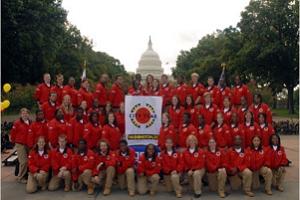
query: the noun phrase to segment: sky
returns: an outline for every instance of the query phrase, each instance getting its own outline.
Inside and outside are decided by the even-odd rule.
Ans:
[[[153,49],[159,54],[165,73],[170,74],[170,68],[176,66],[177,57],[181,50],[189,50],[197,45],[199,40],[205,35],[214,33],[217,29],[222,30],[230,26],[235,26],[241,19],[240,14],[249,3],[250,0],[187,0],[183,1],[175,0],[153,0],[149,1],[141,0],[111,0],[107,1],[101,0],[64,0],[62,5],[68,12],[68,20],[80,30],[82,35],[92,39],[94,43],[93,50],[104,52],[117,59],[123,64],[128,72],[134,72],[138,66],[138,62],[142,54],[148,47],[149,36],[151,36]]]

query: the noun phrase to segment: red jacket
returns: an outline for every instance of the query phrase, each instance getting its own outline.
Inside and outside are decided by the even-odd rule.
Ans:
[[[159,174],[161,169],[161,161],[159,157],[157,155],[154,161],[153,158],[150,160],[146,158],[144,154],[142,154],[139,158],[136,171],[137,173],[138,174],[145,173],[146,176],[149,177],[155,174]]]
[[[220,100],[221,96],[220,95],[220,91],[218,87],[214,85],[210,88],[207,87],[205,90],[205,92],[209,92],[211,94],[212,98],[212,103],[218,106],[219,108],[220,106]],[[202,98],[201,101],[202,104],[204,104],[204,98]],[[222,103],[223,105],[223,102]]]
[[[241,84],[237,86],[234,86],[233,91],[233,100],[232,98],[233,105],[240,105],[240,100],[242,96],[248,97],[247,98],[248,101],[248,105],[249,107],[252,103],[252,97],[250,92],[247,86],[243,84]]]
[[[67,170],[71,171],[72,165],[72,158],[73,154],[72,150],[66,147],[65,148],[63,152],[60,152],[59,147],[55,147],[51,152],[51,164],[52,170],[54,174],[58,175],[60,168],[65,167],[67,168]]]
[[[47,143],[48,139],[48,124],[46,120],[42,120],[44,121],[34,121],[34,122],[30,124],[28,131],[27,140],[27,145],[30,149],[31,148],[36,144],[38,137],[43,136],[44,136]]]
[[[64,86],[64,87],[62,91],[62,99],[65,95],[69,95],[71,100],[72,105],[73,107],[77,107],[78,105],[77,98],[78,92],[75,88],[68,85]]]
[[[237,112],[236,109],[231,106],[229,107],[229,111],[228,109],[225,113],[224,108],[220,111],[223,113],[224,117],[224,123],[229,126],[231,121],[232,115],[233,113]]]
[[[223,102],[225,98],[225,97],[229,97],[231,101],[230,100],[230,105],[233,105],[232,100],[232,93],[230,89],[231,88],[226,87],[224,88],[220,88],[220,101],[219,108],[222,109],[224,108],[224,106]]]
[[[259,125],[261,132],[261,142],[262,146],[266,147],[269,146],[269,139],[271,135],[275,133],[273,126],[271,124],[265,123],[264,127],[263,128]]]
[[[10,138],[13,143],[19,143],[24,145],[27,146],[27,142],[28,132],[30,124],[31,123],[29,119],[29,124],[25,123],[22,119],[21,117],[20,119],[15,122],[14,123],[12,128],[10,132],[10,134],[11,138]]]
[[[182,155],[184,162],[184,171],[186,171],[193,170],[193,171],[202,169],[204,167],[205,159],[205,155],[203,150],[197,147],[196,147],[193,153],[190,152],[189,148],[188,148],[183,151]]]
[[[71,113],[67,113],[64,107],[62,106],[63,105],[59,106],[60,110],[61,108],[64,114],[64,120],[68,123],[70,120],[72,118],[76,115],[75,110],[73,107],[73,112]]]
[[[190,120],[192,124],[196,127],[198,126],[198,118],[199,112],[197,106],[192,107],[191,105],[188,105],[186,109],[185,108],[184,112],[188,112],[192,115],[191,116]]]
[[[67,125],[65,121],[63,120],[59,121],[55,118],[49,122],[48,129],[48,139],[52,146],[53,147],[59,146],[58,145],[58,136],[62,134],[68,135],[67,134]]]
[[[128,91],[127,95],[134,96],[144,96],[144,95],[143,91],[139,90],[137,92],[134,88],[130,88]]]
[[[267,115],[266,121],[267,123],[271,123],[272,121],[272,114],[268,105],[264,103],[261,103],[261,104],[257,106],[259,107],[255,107],[255,105],[251,105],[250,109],[253,113],[254,119],[255,122],[259,123],[258,119],[258,115],[263,112]]]
[[[116,167],[116,157],[114,152],[110,150],[105,154],[102,154],[100,151],[95,153],[95,163],[93,171],[93,176],[98,176],[99,172],[97,169],[97,167],[102,161],[103,163],[103,164],[100,169],[101,170],[106,170],[108,166]]]
[[[72,169],[77,168],[77,171],[74,173],[72,173],[72,178],[74,181],[78,180],[78,175],[82,174],[84,170],[88,170],[86,169],[92,170],[94,169],[95,159],[94,152],[88,149],[86,149],[82,156],[79,151],[77,153],[73,154],[72,165]]]
[[[174,126],[172,124],[165,126],[161,126],[158,139],[158,145],[162,151],[163,150],[166,148],[165,143],[167,138],[172,138],[173,142],[173,146],[176,146],[176,134],[177,136]]]
[[[196,128],[190,123],[189,124],[185,124],[184,126],[184,124],[180,125],[179,129],[178,130],[178,146],[182,148],[187,148],[186,141],[188,136],[191,135],[195,135],[196,137],[197,132]]]
[[[205,152],[205,158],[206,158],[205,162],[206,170],[210,173],[214,173],[218,171],[218,168],[222,168],[227,166],[226,154],[222,148],[218,148],[217,146],[214,152],[212,152],[209,147]]]
[[[102,111],[100,107],[98,107],[92,106],[92,107],[88,109],[87,114],[88,118],[89,119],[91,112],[95,112],[98,113],[99,117],[98,121],[101,125],[101,120],[100,116],[102,116]],[[88,122],[90,120],[86,121]]]
[[[231,148],[230,147],[226,153],[227,167],[226,166],[227,174],[230,175],[237,175],[235,174],[231,174],[231,170],[234,168],[238,168],[238,172],[236,173],[244,171],[247,167],[248,169],[250,165],[250,158],[247,150],[242,147],[241,148],[241,152],[239,153],[235,150],[235,146]]]
[[[115,125],[105,124],[102,131],[102,138],[106,139],[108,140],[110,144],[110,148],[115,151],[118,149],[119,149],[119,142],[121,139],[121,133],[118,127],[114,126]]]
[[[247,107],[243,110],[242,108],[239,108],[237,112],[238,114],[238,123],[240,124],[244,124],[244,118],[245,112],[249,110],[249,107]]]
[[[90,122],[84,125],[83,139],[84,138],[85,138],[87,142],[87,148],[91,149],[97,147],[97,144],[101,138],[102,132],[102,128],[100,124],[99,123],[95,124],[93,124]]]
[[[269,146],[267,147],[266,160],[266,165],[272,170],[274,170],[281,166],[286,166],[287,162],[287,159],[286,154],[284,149],[281,145],[279,149],[278,145],[276,150],[273,149],[273,146]]]
[[[214,128],[214,137],[216,140],[217,145],[218,147],[222,147],[229,146],[229,145],[232,141],[232,138],[230,133],[229,128],[226,124],[222,123],[224,124],[218,125]]]
[[[113,107],[119,107],[120,103],[123,102],[124,102],[124,94],[121,87],[115,84],[113,84],[110,90],[109,99],[110,103],[111,102]]]
[[[107,101],[108,101],[108,97],[107,88],[105,87],[106,86],[100,83],[98,83],[95,88],[94,91],[93,97],[98,99],[99,103],[99,104],[102,108]]]
[[[59,107],[55,102],[53,105],[49,102],[51,101],[46,101],[48,102],[44,102],[41,107],[42,111],[43,109],[44,115],[46,120],[50,122],[51,120],[55,118],[55,112]]]
[[[146,94],[146,95],[150,96],[151,95],[152,87],[153,86],[148,86],[144,89]]]
[[[198,104],[200,104],[202,100],[201,100],[205,90],[203,85],[202,84],[198,82],[195,86],[192,84],[190,85],[188,90],[188,94],[191,94],[195,103]],[[197,102],[195,102],[198,97],[198,96],[202,96],[201,97],[200,101],[196,103]]]
[[[216,121],[216,117],[217,115],[220,111],[218,107],[214,104],[211,104],[207,109],[205,105],[204,105],[199,108],[199,114],[202,114],[204,116],[204,120],[206,124],[210,126],[212,123],[212,122]]]
[[[198,147],[201,148],[208,147],[208,143],[209,139],[213,137],[213,135],[211,127],[204,123],[200,126],[198,126],[198,131],[197,135],[198,143]]]
[[[244,126],[244,131],[246,139],[245,147],[247,148],[252,144],[252,140],[253,136],[258,135],[260,137],[261,137],[261,133],[259,125],[255,122],[252,122],[254,123],[249,125],[251,126],[247,126],[244,122],[243,128]]]
[[[86,101],[87,103],[87,109],[88,109],[92,106],[93,96],[90,91],[87,90],[83,88],[81,88],[78,90],[77,99],[78,105],[80,105],[82,101]]]
[[[184,108],[180,106],[180,108],[176,109],[177,108],[173,108],[173,106],[169,106],[168,111],[169,114],[173,124],[175,128],[175,129],[179,127],[182,122],[182,116],[184,112]]]
[[[165,107],[166,105],[170,105],[171,103],[171,101],[173,93],[173,86],[171,84],[167,83],[168,84],[163,85],[165,84],[161,84],[160,89],[162,93],[163,103],[163,105],[161,106]]]
[[[162,96],[162,90],[158,88],[159,89],[155,89],[151,87],[151,92],[150,90],[149,96]]]
[[[115,116],[117,121],[117,125],[122,135],[125,134],[125,113],[118,112],[114,114],[116,115]]]
[[[250,160],[250,164],[249,169],[252,171],[260,170],[262,166],[264,166],[266,163],[266,154],[267,149],[265,147],[261,146],[261,149],[254,150],[256,149],[249,147],[248,146],[247,150],[249,154]]]
[[[35,91],[34,96],[35,100],[39,102],[41,103],[39,104],[41,104],[48,101],[49,99],[49,94],[51,89],[51,85],[48,86],[47,84],[43,83],[42,83],[38,85]]]
[[[246,143],[246,138],[243,125],[236,123],[238,124],[231,124],[229,127],[230,132],[232,139],[232,143],[231,141],[228,145],[228,147],[233,147],[234,145],[234,139],[236,135],[240,135],[242,138],[242,143],[243,141],[242,147],[244,147],[245,149]]]
[[[50,168],[51,162],[51,151],[49,150],[45,149],[41,157],[37,149],[33,149],[29,152],[28,161],[28,167],[30,172],[34,174],[35,173],[39,172],[39,170],[44,170],[42,171],[48,172]]]
[[[171,154],[170,156],[166,150],[165,150],[160,154],[161,158],[161,162],[162,170],[165,175],[170,175],[170,173],[174,170],[178,171],[176,172],[178,173],[182,172],[184,165],[183,159],[180,152],[177,150],[173,149]]]
[[[125,155],[122,155],[121,151],[119,149],[116,153],[116,162],[120,162],[122,164],[119,166],[117,166],[116,171],[117,174],[120,175],[124,174],[128,168],[133,167],[134,169],[136,153],[132,148],[128,147]]]
[[[178,84],[173,91],[173,95],[177,95],[179,97],[182,107],[185,104],[185,100],[188,92],[188,88],[186,84],[184,83],[180,85]]]
[[[67,142],[72,144],[76,146],[78,145],[78,143],[79,139],[83,137],[84,126],[86,122],[85,121],[84,119],[79,119],[75,116],[70,120],[68,124],[67,135]]]
[[[52,86],[50,90],[51,91],[55,91],[57,94],[57,102],[60,104],[62,104],[62,96],[63,86],[62,86],[54,85],[56,86]]]

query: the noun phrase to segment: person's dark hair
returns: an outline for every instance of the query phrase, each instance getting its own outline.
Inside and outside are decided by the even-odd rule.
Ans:
[[[107,105],[111,105],[111,108],[109,112],[113,112],[112,103],[109,101],[107,101],[103,106],[102,115],[105,116],[107,115],[106,108]]]
[[[191,114],[188,112],[184,112],[183,115],[186,115],[188,118],[189,120],[191,118]]]
[[[184,76],[182,75],[178,75],[178,77],[181,77],[184,81]]]
[[[145,149],[144,154],[146,158],[146,160],[148,160],[148,156],[147,149],[151,146],[153,146],[154,150],[153,159],[151,160],[155,161],[157,154],[156,146],[153,144],[151,143],[147,145]]]
[[[109,124],[108,118],[110,114],[113,114],[114,118],[113,124],[116,126],[117,126],[117,121],[116,117],[113,112],[109,112],[109,114],[108,112],[105,118],[104,122],[105,126],[107,124]]]
[[[80,138],[78,141],[78,145],[79,143],[80,142],[84,142],[86,146],[87,142],[85,138]]]
[[[98,118],[99,121],[99,116],[98,112],[91,112],[89,116],[89,121],[92,122],[92,119],[95,114]]]
[[[186,101],[187,98],[189,97],[191,99],[191,103],[192,109],[195,105],[195,103],[193,99],[192,95],[188,94],[185,99],[185,101],[184,108],[187,109],[188,105]]]
[[[119,142],[119,144],[123,144],[128,145],[128,143],[125,139],[121,139]]]
[[[85,110],[81,107],[77,107],[76,109],[77,113],[79,111],[83,111]]]
[[[252,140],[250,147],[250,149],[255,149],[253,144],[253,140],[256,138],[259,138],[260,142],[259,147],[258,145],[258,150],[261,151],[262,149],[261,137],[257,135],[255,135],[253,136],[251,142]]]
[[[278,145],[277,143],[278,148],[277,148],[279,151],[281,144],[280,136],[277,134],[275,133],[271,135],[269,139],[269,144],[271,147],[272,149],[273,144],[272,143],[272,139],[273,137],[277,137],[278,139]]]
[[[258,118],[261,116],[265,117],[264,118],[264,122],[266,122],[267,117],[266,113],[262,112],[258,114]]]
[[[208,76],[208,79],[212,79],[214,82],[214,78],[212,76]]]
[[[181,103],[179,97],[176,95],[175,94],[172,98],[174,97],[177,98],[177,102],[178,101],[176,105],[175,104],[176,109],[179,109],[181,105]],[[173,107],[173,104],[172,105]]]
[[[259,93],[253,95],[253,101],[255,96],[260,99],[261,104],[263,102],[262,95]]]
[[[137,77],[141,77],[141,74],[137,73],[135,76],[137,79]]]
[[[41,109],[37,109],[35,113],[37,115],[39,113],[43,112],[43,110]]]
[[[199,114],[198,117],[201,116],[202,116],[203,119],[205,119],[204,115],[203,114]]]
[[[229,96],[227,96],[223,98],[225,99],[223,100],[228,99],[229,103],[231,100]]]
[[[93,98],[92,103],[95,103],[95,101],[99,100],[97,98]],[[98,102],[99,102],[100,101],[98,101]]]
[[[245,96],[240,97],[243,98],[244,98],[246,102],[248,102],[248,98]]]
[[[115,77],[115,80],[119,79],[117,78],[119,77],[123,77],[119,74],[118,73]]]
[[[134,90],[135,88],[135,83],[139,83],[139,81],[135,80],[132,82],[132,86]]]
[[[64,111],[60,108],[58,108],[57,110],[56,108],[54,115],[56,116],[59,110]]]

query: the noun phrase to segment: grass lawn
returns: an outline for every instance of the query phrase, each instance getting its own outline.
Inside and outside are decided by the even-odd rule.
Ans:
[[[296,111],[296,114],[288,114],[288,110],[286,109],[280,108],[282,109],[273,109],[272,107],[271,112],[276,114],[274,115],[277,116],[292,118],[296,118],[299,119],[299,110]]]

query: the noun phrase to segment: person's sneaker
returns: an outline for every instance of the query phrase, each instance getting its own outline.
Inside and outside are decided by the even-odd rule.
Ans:
[[[244,191],[244,193],[250,197],[253,197],[254,196],[253,192],[249,191]]]
[[[267,190],[266,192],[268,195],[272,195],[273,194],[271,190]]]
[[[64,191],[66,192],[70,191],[71,187],[70,189],[70,186],[65,186]]]
[[[187,181],[183,181],[179,183],[183,186],[186,185],[188,185],[188,182]]]
[[[88,195],[90,195],[94,194],[94,187],[92,186],[88,186],[88,192],[87,190]]]
[[[46,185],[47,187],[46,182],[43,186],[42,184],[41,190],[44,191],[46,190]]]
[[[276,186],[276,189],[279,191],[283,192],[283,188],[280,186]]]
[[[27,180],[23,178],[17,181],[20,183],[26,184],[27,182]]]
[[[156,192],[154,191],[150,191],[150,195],[155,195]]]
[[[194,194],[194,198],[200,198],[201,196],[201,194]]]
[[[177,199],[178,198],[181,198],[183,196],[181,195],[183,194],[180,193],[176,194]]]
[[[109,195],[111,191],[111,189],[110,188],[106,188],[105,186],[104,190],[103,195]]]
[[[225,193],[219,193],[219,195],[221,198],[225,198],[226,194],[225,196]]]
[[[130,197],[135,196],[135,192],[129,192],[129,195],[132,196]]]

